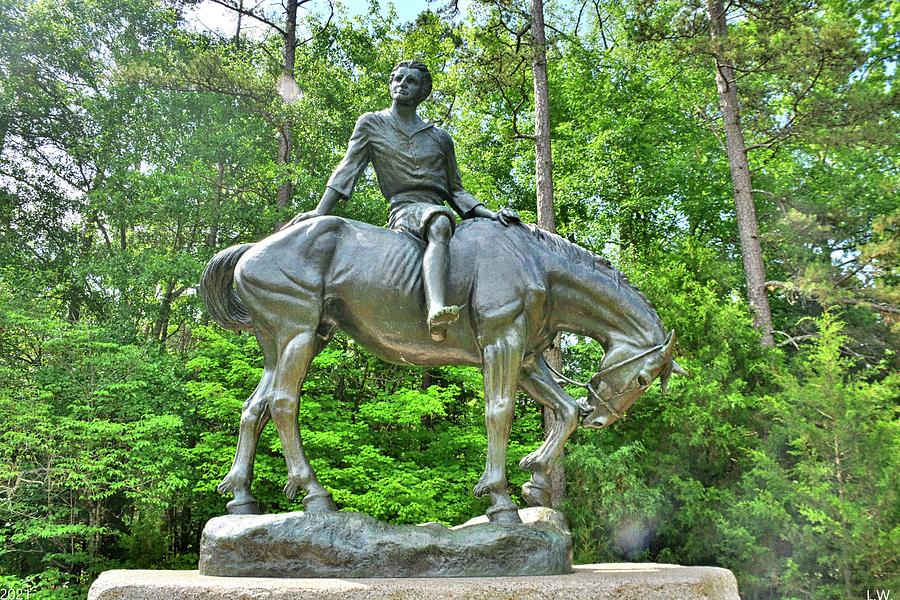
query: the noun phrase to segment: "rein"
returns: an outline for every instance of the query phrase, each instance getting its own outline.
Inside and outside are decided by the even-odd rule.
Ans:
[[[584,388],[594,399],[600,403],[617,419],[621,419],[623,415],[595,392],[590,385],[590,383],[583,383],[568,377],[559,372],[548,363],[545,363],[551,372],[563,381],[575,386]],[[643,352],[604,369],[595,374],[592,379],[605,374],[613,370],[637,360],[664,348],[665,344],[663,343]],[[616,392],[617,395],[624,392]]]
[[[562,380],[572,385],[584,388],[588,393],[591,396],[600,403],[612,414],[618,419],[621,419],[622,415],[606,401],[597,394],[591,387],[589,383],[585,383],[579,382],[568,377],[559,372],[548,363],[547,366],[551,372]]]
[[[600,376],[631,362],[644,357],[665,347],[665,343],[656,346],[639,354],[624,360],[616,364],[601,370],[594,376]]]

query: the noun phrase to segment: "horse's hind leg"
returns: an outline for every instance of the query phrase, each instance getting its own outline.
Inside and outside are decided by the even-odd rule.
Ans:
[[[260,435],[270,418],[268,399],[274,378],[275,356],[273,341],[258,329],[256,335],[264,355],[265,367],[262,377],[254,392],[244,403],[241,416],[237,447],[234,460],[228,474],[217,488],[220,493],[234,492],[234,498],[225,506],[230,514],[261,514],[260,507],[251,493],[255,455]]]
[[[303,450],[298,421],[299,392],[312,360],[324,345],[321,337],[317,335],[315,328],[306,326],[281,335],[273,388],[269,403],[272,418],[275,423],[283,447],[288,470],[288,482],[284,489],[285,494],[293,500],[299,488],[303,488],[307,493],[302,503],[308,512],[324,512],[337,510],[330,493],[319,483]]]
[[[226,508],[230,514],[261,514],[260,506],[249,490],[252,482],[256,446],[261,432],[270,417],[265,395],[261,390],[266,384],[266,379],[271,377],[265,374],[256,391],[245,401],[243,406],[236,453],[230,471],[216,489],[221,493],[234,492],[234,499],[227,503]]]
[[[532,472],[531,480],[522,486],[523,497],[530,506],[550,506],[550,472],[558,459],[568,438],[577,427],[579,410],[577,404],[554,380],[543,358],[540,356],[524,364],[519,385],[529,396],[552,411],[555,418],[552,426],[543,444],[535,451],[520,460],[520,468]]]

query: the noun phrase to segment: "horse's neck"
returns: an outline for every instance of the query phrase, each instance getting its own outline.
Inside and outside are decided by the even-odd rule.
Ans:
[[[646,300],[626,282],[621,280],[613,269],[601,270],[582,265],[569,265],[565,268],[550,271],[550,286],[556,322],[559,330],[572,332],[597,339],[607,347],[625,341],[638,347],[659,344],[664,339],[665,334],[656,313]]]

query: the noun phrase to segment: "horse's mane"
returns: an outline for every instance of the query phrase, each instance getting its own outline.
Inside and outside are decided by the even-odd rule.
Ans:
[[[521,224],[536,239],[549,246],[556,254],[561,254],[567,259],[603,272],[614,272],[619,278],[627,283],[626,277],[613,267],[607,259],[565,239],[558,235],[531,224]]]
[[[612,265],[609,260],[565,239],[560,236],[530,224],[523,224],[524,229],[540,242],[549,247],[551,251],[579,264],[589,267],[596,271],[604,274],[614,280],[618,286],[626,286],[633,291],[662,327],[661,322],[653,305],[635,286],[630,283],[626,276]]]

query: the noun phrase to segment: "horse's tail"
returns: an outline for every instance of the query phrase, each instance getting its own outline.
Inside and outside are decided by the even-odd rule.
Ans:
[[[234,270],[238,261],[254,244],[241,244],[226,249],[216,254],[209,262],[202,273],[200,283],[200,292],[202,296],[207,310],[211,317],[222,327],[234,331],[245,331],[251,329],[251,317],[245,305],[234,289]]]

